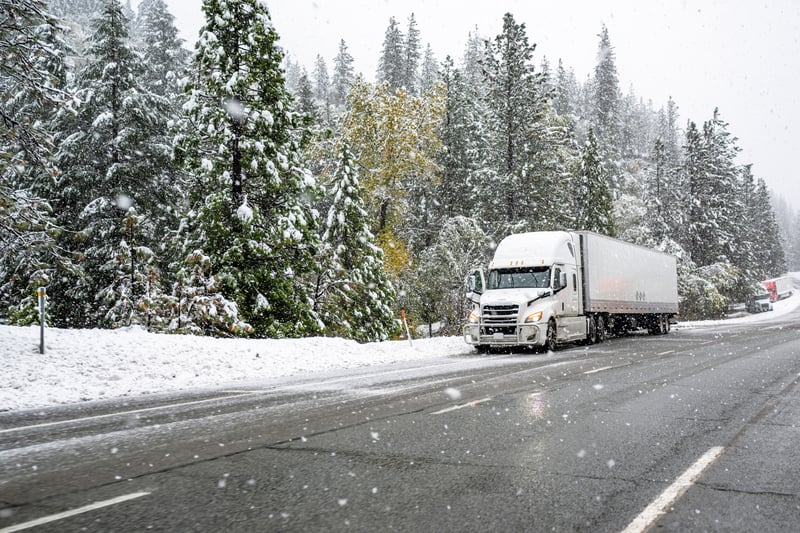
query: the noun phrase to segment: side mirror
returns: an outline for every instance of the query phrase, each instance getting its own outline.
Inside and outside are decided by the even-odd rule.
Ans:
[[[567,287],[567,273],[565,272],[561,272],[560,275],[559,283],[559,287],[557,288],[561,289]]]
[[[479,296],[483,293],[485,284],[483,272],[480,270],[475,270],[467,277],[467,288],[468,286],[467,298],[476,303],[479,301]]]

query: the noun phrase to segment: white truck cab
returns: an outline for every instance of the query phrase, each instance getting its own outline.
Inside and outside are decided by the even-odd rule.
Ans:
[[[579,255],[575,235],[567,232],[537,232],[511,235],[500,243],[488,268],[488,275],[479,270],[472,273],[469,280],[469,297],[474,306],[464,330],[465,340],[481,349],[499,345],[543,346],[554,350],[556,342],[583,339],[587,334],[587,321],[583,315]]]

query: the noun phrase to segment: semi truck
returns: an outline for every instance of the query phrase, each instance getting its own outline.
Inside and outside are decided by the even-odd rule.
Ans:
[[[793,280],[787,276],[776,278],[762,281],[761,283],[767,291],[772,302],[777,302],[777,301],[788,297],[792,295],[794,288]]]
[[[467,296],[473,305],[463,329],[464,340],[481,351],[500,346],[555,350],[559,344],[579,341],[602,342],[610,335],[616,335],[643,328],[653,335],[666,334],[670,329],[670,320],[678,313],[677,262],[674,256],[588,231],[553,231],[512,234],[499,243],[487,270],[477,269],[469,275]]]

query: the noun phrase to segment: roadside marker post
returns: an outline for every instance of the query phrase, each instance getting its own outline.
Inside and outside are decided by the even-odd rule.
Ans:
[[[403,323],[404,324],[410,346],[413,348],[413,343],[410,332],[408,324],[406,319],[406,315],[404,310],[401,310],[401,315]]]
[[[45,351],[45,340],[44,342],[46,316],[45,312],[46,300],[46,287],[40,287],[37,289],[37,293],[39,301],[40,323],[40,342],[39,353],[44,355]]]

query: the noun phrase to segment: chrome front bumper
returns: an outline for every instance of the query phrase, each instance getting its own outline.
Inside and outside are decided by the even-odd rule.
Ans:
[[[464,339],[467,344],[476,345],[507,346],[530,345],[528,346],[536,345],[540,346],[544,344],[544,331],[538,324],[520,324],[515,326],[502,328],[504,331],[493,331],[501,328],[476,324],[466,324],[463,328]]]

